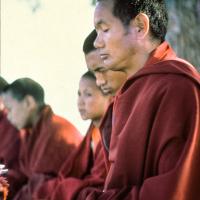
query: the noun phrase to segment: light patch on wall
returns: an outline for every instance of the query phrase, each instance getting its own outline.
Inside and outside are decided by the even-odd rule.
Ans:
[[[10,82],[18,78],[25,77],[30,77],[42,84],[46,92],[46,102],[51,105],[55,113],[65,117],[71,121],[84,133],[88,126],[88,122],[83,122],[78,112],[77,105],[77,91],[80,76],[87,70],[82,51],[82,45],[85,38],[93,28],[93,8],[89,1],[73,1],[61,0],[57,1],[41,0],[42,1],[35,0],[35,3],[39,2],[39,7],[33,12],[33,8],[35,4],[30,4],[31,0],[29,2],[25,0],[6,0],[1,2],[1,73],[4,78]]]

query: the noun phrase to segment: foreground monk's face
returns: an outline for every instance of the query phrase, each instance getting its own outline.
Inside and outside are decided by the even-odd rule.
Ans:
[[[123,84],[126,80],[127,77],[125,73],[121,71],[116,71],[108,70],[104,67],[103,66],[102,61],[99,54],[97,50],[91,52],[85,56],[86,62],[89,70],[93,72],[96,78],[96,84],[100,87],[104,94],[111,94],[113,97],[115,94]]]
[[[130,67],[132,62],[131,57],[135,54],[136,48],[133,44],[135,43],[134,40],[136,39],[135,35],[135,31],[132,27],[129,31],[130,26],[125,28],[121,21],[112,14],[112,1],[103,1],[97,3],[95,10],[94,17],[94,23],[97,33],[97,37],[94,44],[99,50],[100,55],[104,62],[106,68],[116,70],[122,70],[126,71],[126,68]]]
[[[3,95],[3,99],[5,106],[7,110],[7,117],[10,122],[19,130],[26,127],[28,123],[30,118],[31,112],[27,103],[26,99],[19,101],[14,98],[10,92],[8,92]]]
[[[103,95],[101,90],[96,85],[95,80],[91,80],[86,78],[81,78],[79,85],[78,96],[78,108],[82,118],[84,120],[90,119],[93,120],[100,118],[103,116],[108,104],[109,97]]]

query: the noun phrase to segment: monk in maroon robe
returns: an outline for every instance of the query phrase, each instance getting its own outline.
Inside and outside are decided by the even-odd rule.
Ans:
[[[0,162],[1,164],[5,164],[7,168],[14,168],[15,165],[17,165],[19,149],[19,132],[13,125],[9,124],[11,123],[7,120],[6,113],[3,102],[1,96],[0,97]],[[8,83],[1,77],[0,78],[0,93],[1,93],[3,89]]]
[[[0,164],[4,164],[9,170],[9,182],[10,182],[14,181],[16,177],[15,178],[15,174],[13,178],[13,171],[18,170],[19,166],[19,157],[20,139],[20,135],[18,130],[8,121],[6,112],[1,95],[2,91],[3,91],[4,87],[8,85],[8,84],[0,75]]]
[[[106,167],[104,161],[104,154],[102,148],[101,142],[99,142],[96,148],[95,155],[93,152],[91,147],[92,135],[95,132],[100,135],[99,131],[92,125],[91,125],[83,141],[74,155],[69,159],[65,162],[57,178],[51,179],[44,184],[42,184],[40,188],[33,194],[33,199],[38,200],[43,199],[47,200],[53,199],[51,200],[57,199],[61,200],[74,199],[79,192],[82,188],[90,186],[94,186],[98,188],[102,188],[104,183],[107,172]]]
[[[109,164],[104,162],[106,152],[102,149],[102,145],[100,142],[98,150],[99,149],[96,153],[93,164],[91,165],[89,173],[86,173],[86,176],[82,177],[81,179],[69,178],[64,179],[62,182],[60,180],[60,186],[54,191],[53,196],[49,195],[49,199],[56,200],[56,199],[65,200],[69,200],[76,199],[78,194],[87,187],[92,186],[98,188],[102,188],[105,180],[102,175],[105,175],[105,171],[107,172],[109,168]],[[114,96],[125,81],[127,77],[125,73],[121,71],[101,71],[102,61],[99,54],[97,50],[93,44],[95,39],[97,35],[95,30],[93,30],[84,41],[83,49],[88,69],[93,72],[96,78],[96,84],[100,87],[104,94]],[[83,154],[78,153],[83,159],[82,163],[88,159],[83,158],[88,154],[87,153],[83,153],[84,151],[82,146],[80,150]],[[111,132],[111,123],[106,123],[104,128],[106,132]],[[109,109],[104,118],[104,120],[109,117],[110,112],[108,111],[113,108],[110,104]],[[49,188],[48,193],[53,190],[53,183]],[[86,136],[89,140],[89,132],[91,131],[91,127]],[[65,167],[65,174],[68,170]],[[81,164],[77,165],[81,167]],[[102,142],[105,143],[104,139]],[[85,150],[88,149],[84,147]],[[39,197],[44,197],[43,195]],[[40,192],[42,193],[42,189]],[[86,142],[86,137],[85,139]],[[108,138],[103,138],[106,139]]]
[[[83,141],[77,150],[71,158],[66,161],[61,170],[57,179],[53,179],[48,182],[42,186],[33,199],[57,199],[61,200],[74,199],[81,189],[88,186],[94,186],[102,189],[104,183],[107,172],[104,161],[104,156],[100,139],[100,133],[98,128],[102,117],[104,114],[109,102],[110,96],[103,94],[101,90],[97,86],[95,82],[96,81],[95,76],[90,72],[86,72],[82,77],[80,81],[78,95],[78,106],[81,116],[83,120],[91,119],[92,122],[85,137]]]
[[[19,131],[12,125],[10,123],[7,119],[5,111],[0,111],[0,152],[0,160],[2,164],[5,164],[7,168],[12,169],[18,166],[19,147],[20,141],[19,137],[20,139]]]
[[[15,184],[16,180],[15,182],[16,178],[19,176],[14,172],[19,170],[19,158],[20,140],[20,136],[19,132],[7,119],[5,111],[1,111],[0,114],[0,136],[1,140],[0,145],[0,154],[1,164],[5,164],[5,165],[9,170],[7,176],[8,174],[8,180],[11,185]]]
[[[21,184],[20,190],[14,196],[13,193],[15,185],[10,185],[10,193],[14,198],[16,200],[27,200],[32,199],[31,194],[39,185],[42,182],[49,177],[56,176],[65,159],[74,151],[80,142],[81,136],[75,127],[67,120],[54,114],[50,106],[44,105],[44,92],[41,86],[36,82],[28,78],[21,78],[23,79],[18,79],[5,88],[3,94],[3,99],[8,111],[8,118],[12,124],[20,130],[21,130],[21,144],[19,162],[20,166],[19,170],[14,173],[22,176],[18,177],[19,182],[23,180],[23,184],[20,182],[17,187]]]
[[[111,122],[112,124],[112,132],[110,140],[106,146],[109,146],[108,153],[108,160],[110,164],[110,169],[103,190],[95,188],[86,188],[80,192],[77,199],[92,200],[90,199],[101,200],[123,200],[193,200],[200,199],[200,172],[198,168],[200,164],[200,157],[199,153],[200,147],[200,76],[193,66],[185,61],[177,57],[169,45],[164,40],[167,24],[167,15],[164,1],[137,1],[99,0],[95,9],[94,22],[98,34],[95,43],[105,64],[105,70],[121,70],[128,74],[129,78],[115,99],[113,109]]]

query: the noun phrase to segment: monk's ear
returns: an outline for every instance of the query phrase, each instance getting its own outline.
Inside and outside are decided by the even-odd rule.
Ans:
[[[134,26],[136,30],[138,38],[143,38],[147,36],[148,33],[149,35],[149,18],[146,14],[142,13],[139,13],[134,19],[131,23],[134,23]]]
[[[26,95],[24,99],[24,103],[25,103],[27,108],[30,110],[34,109],[36,106],[36,102],[34,98],[30,95]]]

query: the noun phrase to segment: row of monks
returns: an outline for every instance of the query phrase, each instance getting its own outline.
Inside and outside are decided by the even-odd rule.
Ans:
[[[8,173],[0,178],[0,184],[1,198],[15,200],[196,200],[200,199],[200,153],[200,76],[197,70],[188,62],[178,57],[169,44],[165,39],[167,28],[167,10],[164,1],[155,1],[97,0],[94,16],[94,22],[95,28],[84,41],[83,50],[88,70],[80,79],[78,94],[78,109],[83,120],[91,119],[91,125],[83,139],[76,127],[67,120],[55,114],[50,106],[44,103],[44,90],[40,84],[29,78],[20,78],[9,84],[1,77],[1,100],[0,131],[0,155],[1,163],[8,169]]]
[[[75,126],[70,122],[62,117],[55,114],[50,106],[44,102],[45,93],[43,87],[34,80],[27,78],[20,78],[9,84],[0,76],[1,109],[0,134],[1,139],[0,146],[0,154],[1,164],[4,164],[9,171],[6,175],[6,179],[1,178],[2,189],[2,193],[9,199],[19,200],[44,199],[73,199],[82,187],[94,185],[102,188],[108,170],[105,165],[100,133],[99,128],[101,121],[115,93],[126,79],[126,75],[121,72],[116,72],[118,79],[113,83],[114,87],[106,87],[101,83],[97,85],[95,74],[88,70],[80,79],[78,94],[78,101],[77,103],[80,114],[83,120],[92,120],[84,139]],[[92,62],[97,67],[101,61],[99,56],[93,44],[97,32],[93,30],[85,40],[83,47],[87,66]]]

